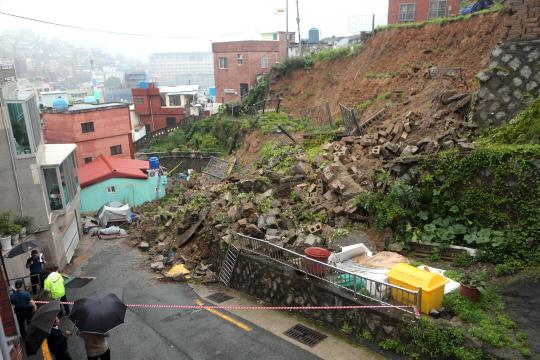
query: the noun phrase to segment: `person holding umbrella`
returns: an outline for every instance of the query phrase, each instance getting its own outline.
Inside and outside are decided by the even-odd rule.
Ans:
[[[109,336],[109,331],[124,323],[127,306],[114,294],[93,293],[86,297],[75,301],[72,312],[69,318],[79,330],[76,334],[84,339],[88,358],[90,360],[110,360],[110,350],[105,338]]]
[[[58,326],[61,322],[57,316],[54,322],[50,333],[47,337],[48,346],[51,352],[55,357],[56,360],[72,360],[72,359],[68,351],[67,338],[72,335],[70,331],[66,331],[64,335],[61,330],[59,330]]]
[[[52,272],[45,271],[44,275],[46,278],[44,282],[44,290],[51,293],[53,300],[60,298],[60,302],[67,302],[67,298],[65,292],[64,281],[62,275],[58,273],[58,267],[53,267]],[[68,304],[63,304],[66,311],[66,316],[70,316],[70,309]],[[63,316],[64,314],[61,309],[58,316]]]
[[[25,324],[25,319],[29,326],[33,316],[32,310],[37,312],[37,307],[31,296],[28,292],[23,290],[23,280],[16,280],[15,284],[16,290],[10,297],[11,302],[15,307],[15,312],[17,319],[22,339],[24,340],[26,335]]]
[[[107,342],[105,338],[110,336],[110,333],[101,334],[77,331],[76,335],[84,339],[85,345],[88,360],[110,360],[110,350]]]
[[[33,292],[35,296],[37,293],[37,284],[39,283],[41,286],[41,288],[44,288],[43,265],[47,266],[47,263],[42,255],[38,256],[38,250],[32,250],[31,254],[31,258],[27,259],[26,268],[30,270],[31,280]]]

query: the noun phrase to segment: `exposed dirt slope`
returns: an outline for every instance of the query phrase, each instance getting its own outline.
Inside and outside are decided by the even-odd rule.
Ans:
[[[412,101],[407,105],[392,109],[394,115],[398,111],[402,114],[411,110],[419,112],[425,108],[424,104],[432,99],[434,90],[455,89],[462,93],[471,92],[474,85],[474,77],[479,71],[488,67],[490,60],[490,53],[494,46],[506,38],[508,29],[503,25],[510,15],[503,13],[471,17],[471,19],[452,22],[442,25],[428,25],[422,28],[394,28],[381,31],[367,41],[363,50],[357,55],[331,61],[318,62],[314,67],[311,74],[305,69],[293,71],[286,75],[276,74],[272,80],[270,93],[271,97],[282,97],[285,110],[296,117],[300,117],[300,109],[330,102],[333,116],[340,119],[339,104],[353,108],[373,98],[374,94],[381,95],[390,90],[403,90],[404,98],[394,99],[394,103],[411,97]],[[464,75],[464,81],[453,81],[449,77],[432,87],[428,85],[435,80],[426,79],[427,68],[430,63],[435,67],[444,68],[461,67]],[[360,119],[383,107],[386,99],[377,101],[364,108],[363,114],[358,114]],[[390,74],[396,72],[393,78],[376,77],[368,79],[367,74]],[[306,90],[311,90],[312,96],[306,96]],[[421,68],[415,72],[414,67]]]

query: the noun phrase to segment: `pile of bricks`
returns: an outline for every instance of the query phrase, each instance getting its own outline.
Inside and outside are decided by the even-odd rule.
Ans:
[[[510,4],[513,14],[511,18],[505,25],[510,28],[509,35],[509,40],[530,39],[540,38],[540,0],[511,0]]]
[[[341,141],[322,145],[322,147],[326,152],[325,157],[329,160],[343,163],[345,166],[353,168],[355,163],[362,157],[375,158],[390,158],[393,156],[388,152],[398,155],[400,147],[400,142],[404,142],[408,137],[412,129],[412,125],[420,120],[420,116],[413,112],[409,112],[404,119],[388,125],[376,125],[376,122],[384,118],[384,112],[379,111],[368,118],[363,124],[369,123],[372,133],[367,133],[363,136],[354,136],[344,137]],[[326,173],[327,181],[331,181]]]

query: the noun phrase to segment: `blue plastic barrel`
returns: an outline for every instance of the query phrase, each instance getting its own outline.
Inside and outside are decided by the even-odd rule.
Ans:
[[[151,169],[159,169],[159,158],[155,157],[153,157],[149,159],[150,170]]]

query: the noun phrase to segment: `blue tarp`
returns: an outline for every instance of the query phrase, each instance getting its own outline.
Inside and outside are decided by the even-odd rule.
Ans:
[[[460,14],[463,15],[471,14],[472,13],[486,9],[488,6],[492,4],[492,0],[478,0],[477,2],[472,5],[470,5],[460,10]]]

